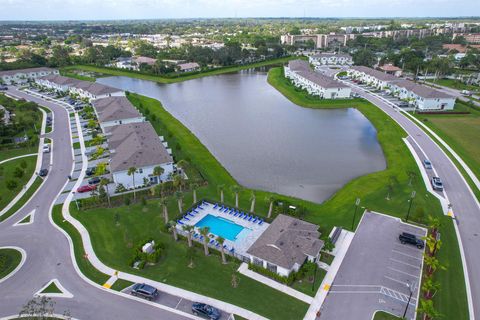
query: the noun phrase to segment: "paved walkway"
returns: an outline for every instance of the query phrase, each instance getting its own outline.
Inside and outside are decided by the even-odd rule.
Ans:
[[[331,286],[340,267],[354,237],[354,233],[346,230],[342,230],[342,232],[337,241],[334,252],[335,252],[335,257],[316,294],[313,301],[310,306],[303,320],[312,320],[317,318],[317,313],[320,309],[323,304]]]
[[[313,297],[309,296],[290,287],[255,272],[249,269],[247,263],[242,263],[239,268],[238,271],[242,274],[246,276],[264,284],[268,286],[291,296],[304,302],[310,304],[313,302]]]
[[[0,164],[2,164],[9,161],[14,160],[25,157],[34,156],[38,155],[36,154],[38,153],[33,153],[31,154],[27,154],[14,157],[0,161]]]

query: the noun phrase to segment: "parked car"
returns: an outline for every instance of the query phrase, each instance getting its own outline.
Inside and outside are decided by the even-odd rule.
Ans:
[[[51,149],[49,144],[45,144],[43,147],[42,151],[44,152],[42,153],[50,153]]]
[[[198,316],[199,315],[207,318],[212,320],[216,320],[220,319],[221,315],[220,311],[217,309],[209,305],[202,303],[195,302],[192,306],[192,310],[193,314]]]
[[[97,167],[89,167],[91,168],[87,168],[86,173],[87,176],[91,176],[95,174],[96,168]]]
[[[423,164],[426,170],[427,169],[432,169],[432,165],[430,161],[428,159],[424,159],[426,160],[423,160]]]
[[[39,172],[39,176],[42,177],[43,177],[47,176],[48,172],[48,169],[41,169]]]
[[[89,179],[88,182],[89,185],[95,185],[100,183],[100,179],[99,177],[96,177]]]
[[[408,244],[416,246],[419,249],[423,249],[424,247],[424,241],[420,239],[419,239],[414,235],[409,233],[403,232],[399,235],[399,239],[402,244]]]
[[[433,189],[439,191],[443,191],[444,187],[443,188],[443,184],[440,178],[438,177],[432,177],[431,182]]]
[[[462,90],[461,92],[462,94],[467,96],[471,96],[472,94],[470,91],[466,90]]]
[[[0,86],[0,90],[3,91],[7,91],[8,89],[8,87],[6,86]]]
[[[78,193],[82,193],[91,191],[96,189],[96,185],[86,185],[79,187],[77,190]]]
[[[137,283],[133,287],[131,291],[132,295],[141,297],[151,301],[155,299],[158,295],[159,293],[157,289],[150,285]]]

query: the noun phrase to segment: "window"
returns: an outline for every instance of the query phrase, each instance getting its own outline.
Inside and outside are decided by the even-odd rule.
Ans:
[[[257,258],[253,258],[253,264],[259,266],[263,267],[263,260],[261,260]]]
[[[138,170],[139,173],[143,173],[143,169],[141,168],[139,169]]]
[[[271,264],[267,262],[267,268],[268,270],[276,273],[277,271],[277,266],[273,264]]]

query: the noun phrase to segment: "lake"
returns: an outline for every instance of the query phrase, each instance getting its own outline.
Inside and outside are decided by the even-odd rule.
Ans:
[[[155,82],[124,77],[114,77],[98,78],[98,82],[158,99],[170,113],[190,129],[240,184],[249,188],[265,190],[292,196],[319,203],[325,201],[350,180],[368,173],[385,170],[386,164],[382,150],[377,140],[376,128],[356,109],[323,110],[303,108],[292,103],[267,83],[267,73],[259,71],[247,70],[236,73],[201,78],[173,84],[159,84]]]

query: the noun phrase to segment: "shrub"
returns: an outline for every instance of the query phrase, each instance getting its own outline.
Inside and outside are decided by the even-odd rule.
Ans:
[[[5,183],[7,188],[10,190],[14,190],[16,187],[17,189],[18,183],[14,180],[7,180]]]
[[[131,202],[129,197],[125,197],[124,202],[126,206],[129,206]]]
[[[141,201],[142,206],[146,206],[147,205],[147,201],[145,197],[143,197],[142,196]]]
[[[118,184],[115,190],[116,193],[121,193],[126,191],[126,190],[123,184],[119,183],[121,184]]]
[[[24,172],[22,168],[18,167],[15,168],[13,173],[14,177],[18,178],[22,178],[24,174]]]

